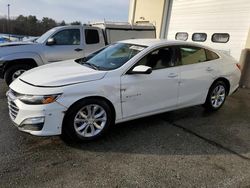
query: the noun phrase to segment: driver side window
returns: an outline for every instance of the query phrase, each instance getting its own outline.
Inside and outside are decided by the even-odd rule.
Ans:
[[[80,30],[78,29],[66,29],[68,30],[64,30],[60,31],[53,36],[54,39],[56,43],[56,45],[80,45]]]
[[[143,65],[151,67],[153,71],[154,70],[166,68],[172,67],[176,66],[176,61],[174,57],[175,53],[175,48],[173,47],[166,47],[162,48],[155,50],[144,57],[135,65]]]

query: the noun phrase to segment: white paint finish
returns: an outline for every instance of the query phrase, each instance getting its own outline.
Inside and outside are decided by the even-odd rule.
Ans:
[[[58,103],[55,103],[47,105],[33,105],[31,109],[31,105],[27,105],[23,103],[20,100],[16,99],[14,101],[20,110],[15,120],[15,124],[20,125],[25,119],[33,117],[45,117],[45,121],[44,125],[43,130],[39,131],[28,131],[28,133],[39,136],[61,135],[61,131],[62,121],[64,116],[64,112],[68,109]],[[23,131],[21,128],[19,130]]]
[[[250,25],[250,0],[237,0],[239,1],[231,0],[202,0],[204,1],[196,0],[174,0],[173,3],[169,28],[169,33],[167,37],[169,40],[175,39],[175,34],[178,32],[188,32],[189,36],[188,41],[192,41],[192,34],[195,32],[204,32],[208,34],[207,42],[201,43],[213,48],[230,52],[231,55],[239,61],[241,50],[245,48],[246,40]],[[211,37],[213,33],[230,33],[230,41],[225,44],[215,43],[211,42]]]
[[[45,119],[46,125],[40,132],[28,131],[31,134],[43,136],[56,134],[60,134],[64,113],[70,106],[79,100],[88,97],[102,97],[109,101],[113,104],[116,114],[116,123],[134,119],[180,108],[204,103],[209,88],[215,79],[221,77],[228,79],[230,83],[230,94],[237,88],[240,77],[240,72],[236,66],[236,62],[228,56],[218,53],[221,58],[215,61],[211,61],[191,66],[180,66],[156,70],[149,74],[126,75],[125,72],[133,66],[140,59],[157,48],[162,48],[163,46],[180,45],[192,45],[191,43],[177,42],[179,41],[170,42],[163,40],[129,40],[123,42],[149,46],[139,53],[119,68],[111,71],[101,71],[93,70],[85,73],[87,67],[81,67],[68,71],[68,63],[55,65],[46,65],[50,70],[50,77],[44,77],[44,71],[42,67],[37,68],[25,74],[11,84],[10,88],[19,93],[33,95],[46,95],[62,93],[61,97],[55,102],[48,105],[26,105],[17,99],[16,103],[20,109],[18,117],[14,122],[19,125],[24,119],[45,114]],[[82,77],[75,78],[74,73],[78,74],[80,68],[83,68]],[[33,84],[34,83],[44,87],[38,87],[25,83],[20,80],[25,78],[26,82]],[[71,85],[65,86],[61,86],[69,78]],[[212,67],[215,71],[207,73],[205,68]],[[46,87],[46,83],[54,83],[53,87]],[[58,76],[58,69],[60,69],[60,73],[65,76]],[[100,78],[100,74],[104,74],[104,77]],[[193,44],[195,47],[200,45]],[[79,83],[80,78],[83,82]]]
[[[123,118],[127,118],[131,116],[135,116],[154,111],[161,109],[167,109],[171,108],[176,107],[178,95],[179,67],[172,67],[174,68],[155,70],[150,74],[141,75],[141,74],[128,74],[121,76],[121,96],[123,112]]]
[[[209,61],[207,62],[199,63],[190,65],[180,66],[180,73],[181,71],[180,81],[179,94],[178,105],[183,107],[197,104],[204,102],[204,98],[207,94],[208,89],[210,88],[211,84],[218,75],[216,74],[217,70],[217,63],[220,63],[218,62]]]
[[[134,73],[142,73],[143,74],[149,71],[152,72],[152,68],[144,65],[139,65],[135,67],[132,69],[133,74]]]
[[[104,78],[105,72],[93,70],[93,69],[82,65],[77,63],[73,60],[68,60],[59,63],[55,63],[51,65],[45,65],[41,67],[39,67],[39,74],[37,74],[34,78],[34,72],[35,74],[37,72],[37,68],[31,70],[24,73],[23,72],[22,79],[23,81],[28,82],[32,79],[32,84],[38,86],[42,86],[53,87],[63,85],[69,85],[73,83],[87,82],[96,80]],[[67,70],[67,73],[65,73],[65,70]],[[55,69],[57,70],[55,73]],[[45,76],[46,74],[46,78],[45,80]]]

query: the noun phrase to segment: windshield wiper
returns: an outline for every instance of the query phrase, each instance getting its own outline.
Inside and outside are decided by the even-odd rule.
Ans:
[[[96,70],[99,70],[99,67],[91,63],[87,62],[83,62],[82,65],[86,65]]]

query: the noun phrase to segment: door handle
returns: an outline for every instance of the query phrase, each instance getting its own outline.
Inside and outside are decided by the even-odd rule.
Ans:
[[[78,52],[83,51],[83,49],[77,48],[75,49],[74,50]]]
[[[214,70],[213,68],[209,67],[207,67],[206,71],[210,72]]]
[[[167,76],[170,78],[174,78],[178,76],[176,73],[171,73]]]

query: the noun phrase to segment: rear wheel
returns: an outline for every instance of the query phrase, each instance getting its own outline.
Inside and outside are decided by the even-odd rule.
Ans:
[[[104,134],[111,126],[113,122],[112,112],[109,106],[105,101],[94,99],[86,99],[78,102],[69,109],[64,119],[63,127],[62,132],[62,136],[68,140],[79,141],[84,141],[93,140],[98,138]]]
[[[204,103],[205,108],[211,111],[215,111],[221,108],[223,105],[225,101],[227,94],[227,89],[226,84],[222,81],[217,81],[210,87],[205,104]]]
[[[34,67],[31,66],[26,64],[17,64],[12,66],[7,69],[4,75],[5,83],[6,81],[7,85],[10,85],[12,82],[26,71]]]

